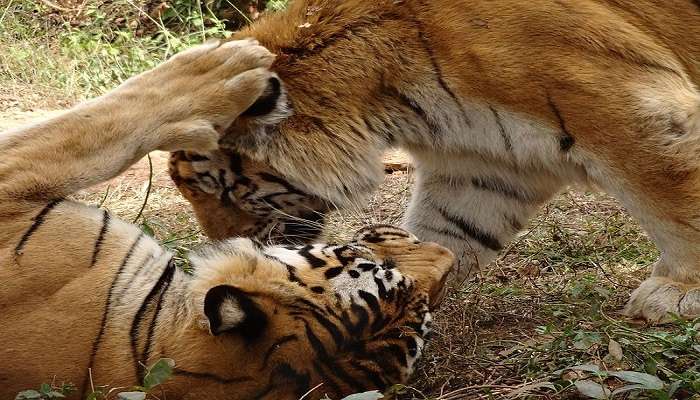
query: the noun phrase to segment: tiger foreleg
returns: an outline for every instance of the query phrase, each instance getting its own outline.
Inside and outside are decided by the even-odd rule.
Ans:
[[[463,158],[449,161],[453,168],[449,172],[435,168],[428,162],[420,162],[417,166],[415,187],[404,225],[421,239],[438,242],[451,249],[457,258],[457,265],[452,271],[452,281],[460,282],[486,268],[510,240],[523,229],[530,217],[550,198],[562,188],[564,181],[562,177],[541,172],[531,173],[506,165],[485,164],[483,160]]]
[[[26,128],[4,134],[0,140],[0,147],[3,157],[0,167],[0,210],[5,214],[16,214],[40,207],[47,202],[65,197],[79,190],[114,177],[150,151],[184,149],[209,150],[216,148],[220,132],[257,99],[267,86],[270,73],[265,68],[270,66],[274,57],[265,49],[249,41],[235,41],[224,44],[214,43],[202,45],[181,53],[154,69],[130,79],[114,90],[98,98],[80,105],[59,116]]]

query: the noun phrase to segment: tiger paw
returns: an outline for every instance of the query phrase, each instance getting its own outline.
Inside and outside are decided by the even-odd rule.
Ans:
[[[652,323],[663,323],[671,321],[675,315],[685,318],[693,318],[700,317],[700,285],[692,285],[674,281],[664,277],[652,277],[644,281],[633,293],[624,311],[629,317],[641,317]]]
[[[143,134],[145,144],[161,150],[184,150],[207,151],[217,149],[220,136],[238,116],[254,104],[277,78],[268,69],[274,60],[274,55],[253,40],[241,40],[223,43],[211,42],[193,48],[180,53],[153,69],[128,80],[120,87],[110,94],[111,104],[121,105],[128,114],[126,120],[140,119],[139,125],[145,127]]]

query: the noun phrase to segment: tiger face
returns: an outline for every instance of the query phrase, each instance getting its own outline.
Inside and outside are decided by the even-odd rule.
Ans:
[[[192,204],[195,214],[202,228],[207,236],[214,239],[222,239],[238,236],[255,238],[264,242],[285,243],[307,243],[317,238],[323,229],[324,217],[329,208],[326,202],[318,197],[307,194],[283,178],[269,167],[231,151],[222,150],[203,154],[181,151],[171,153],[169,171],[176,186],[187,200]]]
[[[198,327],[210,331],[204,334],[188,331],[196,340],[178,335],[167,338],[164,348],[179,348],[180,352],[170,355],[178,361],[179,378],[173,385],[192,385],[194,379],[207,379],[206,399],[297,399],[313,388],[310,398],[338,398],[351,393],[383,388],[406,381],[422,351],[431,326],[431,311],[441,300],[446,276],[455,258],[448,250],[434,243],[421,242],[404,230],[388,226],[377,226],[360,230],[348,245],[321,245],[261,247],[249,239],[234,239],[223,242],[191,258],[195,271],[191,288],[194,301],[192,309],[203,310]],[[190,388],[188,393],[195,398],[198,393]],[[208,370],[206,376],[196,371]],[[190,343],[183,347],[178,343]]]

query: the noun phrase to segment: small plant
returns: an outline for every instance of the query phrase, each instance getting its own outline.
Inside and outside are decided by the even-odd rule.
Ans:
[[[54,384],[49,384],[43,383],[38,390],[26,390],[17,394],[14,400],[37,400],[60,399],[64,398],[76,390],[75,386],[69,383],[63,383],[59,386],[55,386]]]
[[[144,400],[160,385],[171,379],[175,365],[174,360],[167,358],[161,358],[149,367],[148,367],[141,386],[132,387],[129,391],[121,391],[116,393],[116,400]],[[104,400],[109,399],[111,394],[116,392],[116,389],[111,389],[101,388],[93,391],[86,398],[86,400]]]

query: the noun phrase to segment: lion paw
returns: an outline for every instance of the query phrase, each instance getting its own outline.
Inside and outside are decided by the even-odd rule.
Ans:
[[[695,318],[700,316],[700,285],[691,285],[678,282],[662,277],[651,277],[643,282],[633,293],[625,309],[627,315],[633,317],[641,317],[652,323],[662,323],[672,321],[672,314],[687,318]]]

